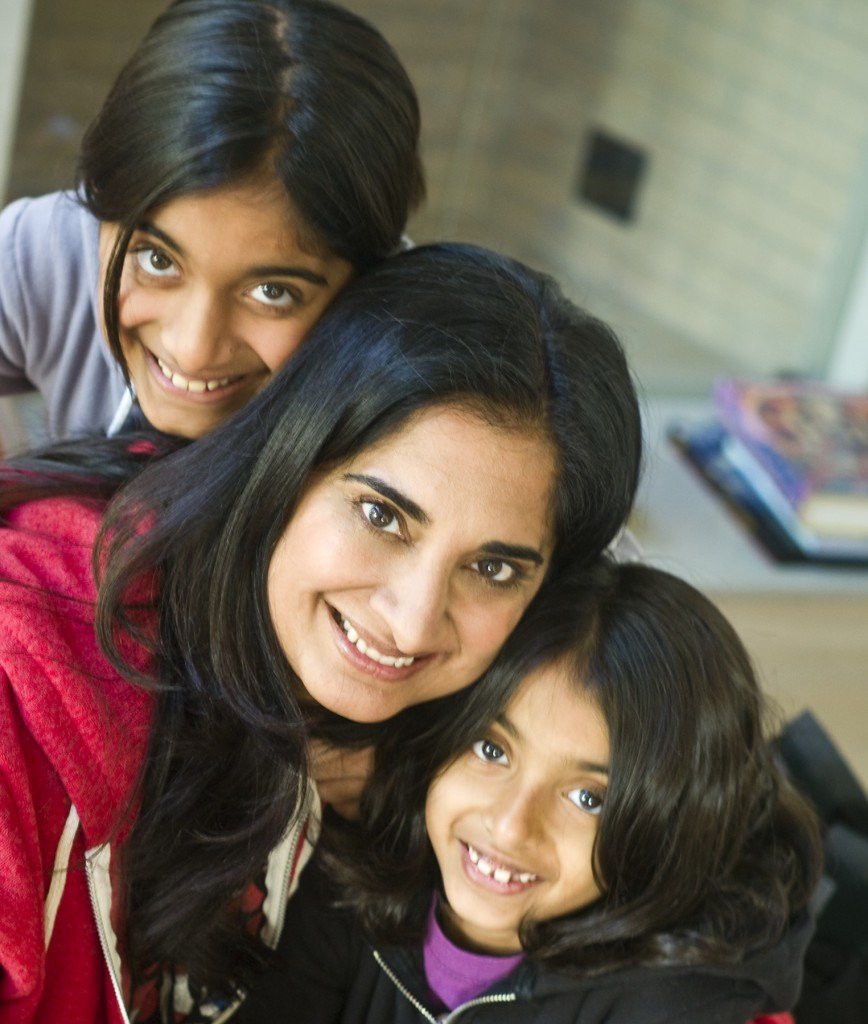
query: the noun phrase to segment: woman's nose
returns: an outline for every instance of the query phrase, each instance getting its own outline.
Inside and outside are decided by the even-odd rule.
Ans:
[[[454,626],[452,621],[450,603],[450,574],[448,570],[422,558],[412,559],[408,557],[404,564],[393,568],[387,579],[373,591],[370,602],[373,610],[380,616],[391,632],[391,638],[400,651],[406,654],[442,653],[454,639]]]

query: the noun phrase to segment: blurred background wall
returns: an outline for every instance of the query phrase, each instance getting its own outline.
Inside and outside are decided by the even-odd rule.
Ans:
[[[639,378],[653,394],[700,395],[717,372],[826,374],[839,355],[849,312],[868,289],[868,271],[860,271],[868,218],[868,9],[861,0],[482,0],[347,0],[347,6],[370,18],[394,44],[417,84],[422,106],[429,201],[410,227],[415,240],[458,238],[492,244],[556,274],[573,297],[614,323],[624,337]],[[126,55],[163,4],[154,0],[34,0],[5,193],[9,198],[70,184],[78,138]],[[848,368],[868,384],[868,329],[849,358]],[[22,0],[0,0],[11,11],[29,6]]]

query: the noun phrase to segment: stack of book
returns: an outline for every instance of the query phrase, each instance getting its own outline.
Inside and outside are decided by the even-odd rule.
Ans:
[[[778,560],[868,564],[868,394],[843,392],[820,383],[801,380],[753,381],[729,377],[718,380],[713,391],[714,420],[699,427],[674,425],[669,431],[673,443],[723,498]]]

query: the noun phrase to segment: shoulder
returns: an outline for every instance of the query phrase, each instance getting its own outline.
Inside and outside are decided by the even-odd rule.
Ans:
[[[26,197],[13,201],[0,212],[0,243],[5,247],[14,246],[17,252],[26,256],[65,239],[71,243],[90,244],[98,241],[98,222],[82,204],[74,193],[65,191],[51,193],[37,197]]]
[[[57,192],[35,198],[23,198],[13,202],[0,212],[0,254],[3,260],[4,274],[0,281],[3,303],[8,315],[23,316],[32,331],[63,328],[68,332],[70,319],[86,315],[92,319],[99,278],[99,223],[72,192]]]
[[[19,725],[35,743],[79,811],[89,841],[104,839],[138,772],[149,734],[153,700],[151,695],[123,679],[103,655],[96,638],[94,617],[96,590],[91,568],[91,553],[102,510],[70,499],[48,499],[29,503],[13,511],[0,531],[0,676]]]
[[[25,586],[36,587],[58,596],[66,594],[80,600],[94,600],[96,595],[91,565],[92,551],[104,510],[104,505],[67,498],[49,498],[26,503],[10,511],[0,529],[0,587]]]
[[[609,1024],[708,1024],[744,1024],[767,1006],[767,994],[753,980],[725,970],[720,973],[699,967],[695,969],[649,967],[624,969],[593,978],[576,978],[542,971],[534,984],[530,1004],[543,1010],[543,1019],[552,1024],[582,1024],[604,1020]]]

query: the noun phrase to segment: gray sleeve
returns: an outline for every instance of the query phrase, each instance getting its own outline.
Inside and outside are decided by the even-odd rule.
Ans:
[[[125,392],[123,375],[109,353],[98,326],[96,309],[99,271],[99,224],[70,193],[58,193],[13,202],[0,215],[0,396],[35,390],[41,395],[45,408],[47,435],[54,439],[106,431]]]

